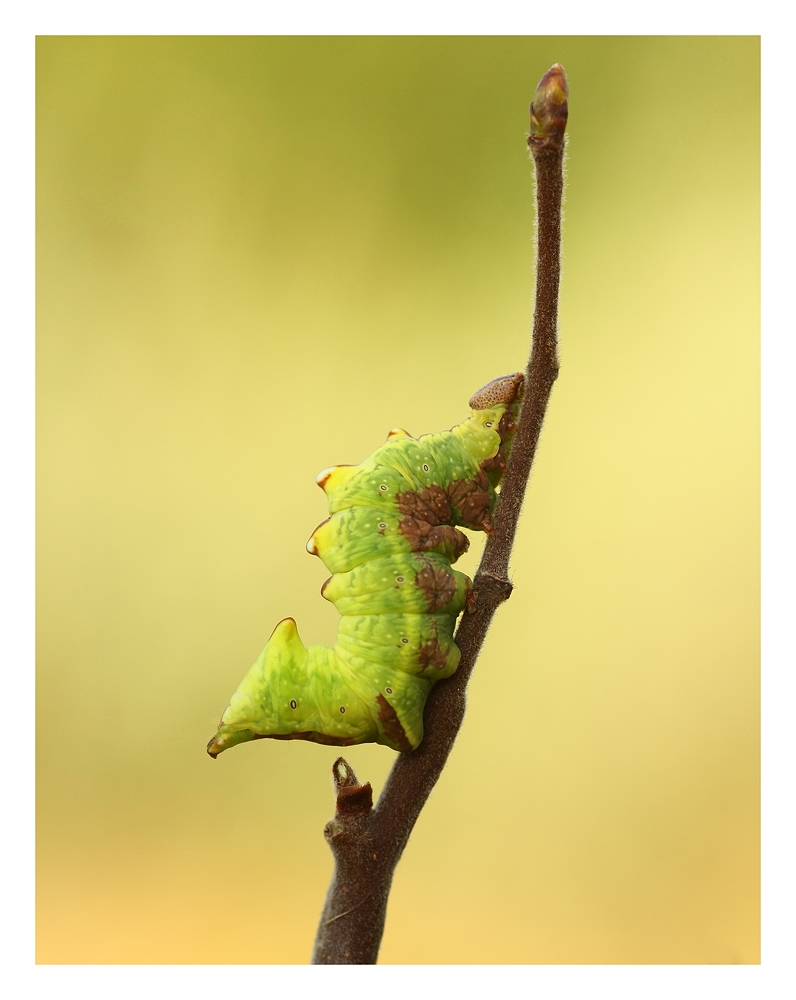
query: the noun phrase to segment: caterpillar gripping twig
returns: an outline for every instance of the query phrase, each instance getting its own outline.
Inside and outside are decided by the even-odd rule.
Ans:
[[[212,757],[238,743],[260,738],[299,739],[340,746],[376,741],[401,752],[415,749],[422,739],[425,701],[434,683],[456,671],[460,653],[452,639],[456,619],[467,603],[472,581],[451,567],[470,543],[459,527],[490,532],[496,493],[512,443],[524,380],[521,372],[493,380],[471,397],[472,416],[450,430],[414,439],[404,431],[392,431],[386,442],[359,466],[340,466],[323,471],[316,479],[328,497],[330,517],[317,528],[306,545],[309,552],[319,556],[332,574],[321,590],[342,615],[335,647],[303,646],[292,617],[279,622],[265,648],[236,691],[207,750]]]

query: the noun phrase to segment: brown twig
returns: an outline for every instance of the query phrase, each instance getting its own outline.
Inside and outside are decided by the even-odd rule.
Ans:
[[[526,374],[525,394],[507,470],[494,515],[494,526],[472,585],[477,597],[472,613],[464,613],[454,638],[463,655],[455,675],[433,687],[424,712],[424,738],[416,751],[399,754],[374,810],[370,785],[360,785],[351,767],[340,757],[332,767],[337,794],[336,814],[323,831],[335,858],[335,870],[321,917],[312,960],[313,964],[373,964],[377,961],[393,874],[416,821],[445,764],[464,717],[466,686],[496,610],[511,594],[508,567],[519,516],[551,389],[558,373],[557,344],[557,319],[560,270],[560,227],[563,180],[564,133],[567,116],[567,85],[563,68],[557,63],[540,79],[531,108],[531,130],[528,142],[535,162],[537,205],[537,276],[532,348]]]

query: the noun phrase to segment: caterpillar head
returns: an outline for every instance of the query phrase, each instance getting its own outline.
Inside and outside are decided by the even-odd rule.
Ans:
[[[492,380],[477,391],[470,399],[469,406],[474,410],[480,410],[491,409],[501,404],[510,405],[521,398],[524,382],[524,376],[522,372],[517,372],[509,375],[502,376]]]

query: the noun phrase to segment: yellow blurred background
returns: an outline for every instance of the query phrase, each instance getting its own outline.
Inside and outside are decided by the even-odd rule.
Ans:
[[[513,559],[514,597],[499,613],[472,682],[466,725],[396,872],[380,961],[387,963],[754,963],[759,961],[758,708],[758,211],[759,43],[751,37],[40,37],[38,46],[38,961],[44,963],[306,963],[333,864],[321,830],[333,811],[330,747],[272,741],[243,745],[212,762],[204,747],[232,693],[281,617],[296,616],[304,642],[334,642],[337,614],[317,593],[327,573],[303,546],[327,510],[313,476],[329,464],[361,462],[396,424],[419,435],[463,420],[469,395],[490,378],[524,366],[531,322],[533,270],[532,171],[524,142],[536,79],[556,60],[566,66],[571,90],[559,381],[554,392]],[[370,745],[346,753],[360,777],[380,788],[395,754]],[[473,573],[478,544],[461,567]]]

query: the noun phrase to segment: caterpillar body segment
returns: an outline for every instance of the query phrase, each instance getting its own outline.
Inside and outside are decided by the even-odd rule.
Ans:
[[[321,590],[341,614],[335,647],[304,646],[292,618],[282,620],[234,695],[207,750],[211,757],[238,743],[260,738],[299,739],[341,746],[373,741],[403,752],[417,748],[423,736],[423,708],[432,685],[457,670],[460,653],[452,640],[456,619],[467,603],[471,580],[451,567],[470,544],[460,528],[490,531],[496,492],[511,447],[523,384],[521,372],[494,380],[473,396],[471,417],[449,431],[414,438],[398,428],[391,431],[386,442],[359,466],[338,466],[323,471],[316,479],[327,495],[330,517],[317,527],[306,545],[309,552],[319,556],[332,574]]]

